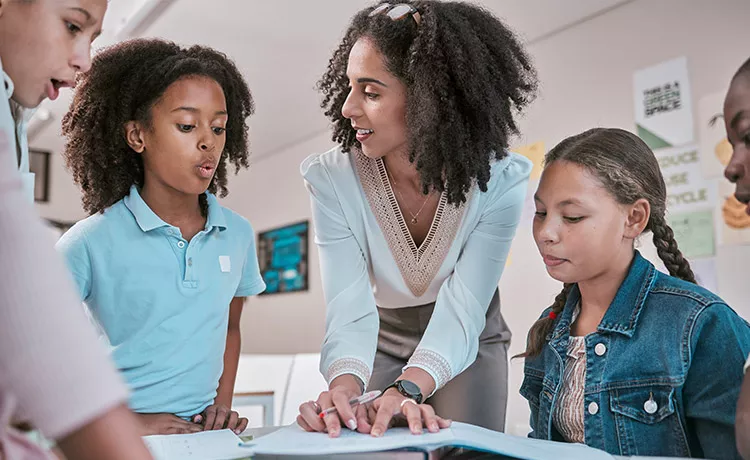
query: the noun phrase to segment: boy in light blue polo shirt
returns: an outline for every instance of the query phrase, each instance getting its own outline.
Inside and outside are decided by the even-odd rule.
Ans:
[[[114,359],[131,388],[130,406],[139,416],[146,434],[188,433],[208,429],[229,428],[241,433],[248,421],[230,409],[240,349],[239,323],[244,297],[260,293],[266,288],[259,272],[253,229],[247,220],[219,204],[214,193],[226,194],[228,160],[236,169],[248,166],[247,127],[244,121],[254,110],[249,90],[235,65],[221,53],[205,47],[182,48],[166,41],[140,39],[121,43],[98,54],[89,73],[80,79],[71,108],[62,125],[67,141],[64,157],[83,193],[83,206],[92,215],[71,228],[58,243],[86,305],[109,339]]]

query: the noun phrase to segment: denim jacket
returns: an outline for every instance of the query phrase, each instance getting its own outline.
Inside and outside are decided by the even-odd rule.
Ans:
[[[740,458],[735,446],[734,425],[736,405],[743,376],[743,365],[750,349],[750,326],[717,296],[698,286],[661,273],[637,252],[627,275],[596,331],[586,336],[586,370],[584,400],[584,431],[586,444],[617,455],[637,455],[723,458]],[[561,386],[573,312],[580,299],[580,291],[574,286],[540,355],[526,359],[521,394],[530,402],[532,438],[563,441],[554,424],[552,415]]]

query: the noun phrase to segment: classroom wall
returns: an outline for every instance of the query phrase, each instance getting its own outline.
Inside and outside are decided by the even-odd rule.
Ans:
[[[634,129],[632,78],[634,71],[679,56],[687,56],[695,108],[701,96],[723,89],[733,72],[750,54],[749,2],[742,0],[705,1],[699,0],[636,0],[530,44],[529,49],[536,63],[542,84],[540,96],[521,124],[523,136],[519,143],[543,140],[549,148],[566,136],[596,126],[610,126]],[[308,154],[326,151],[331,145],[327,132],[322,132],[310,139],[269,156],[254,160],[251,169],[230,180],[231,194],[223,202],[248,218],[258,232],[310,217],[309,201],[298,171],[299,164]],[[243,351],[247,353],[283,353],[318,352],[324,331],[324,306],[315,245],[310,244],[310,288],[309,292],[253,298],[249,300],[243,315]],[[503,312],[514,334],[510,354],[521,353],[528,328],[544,307],[550,304],[561,286],[547,276],[532,240],[529,222],[520,227],[512,249],[512,260],[500,283]],[[718,249],[719,294],[746,317],[750,317],[746,271],[735,268],[750,258],[750,246]],[[83,217],[77,192],[64,171],[58,155],[52,159],[51,203],[37,206],[44,217],[68,220]],[[528,408],[517,392],[521,382],[522,360],[512,362],[508,419],[508,429],[522,433],[528,419]],[[641,248],[649,258],[654,259],[654,248],[645,239]],[[43,137],[36,144],[45,144]]]
[[[286,150],[253,161],[250,169],[231,179],[229,185],[230,193],[223,201],[224,205],[236,210],[248,218],[257,232],[311,218],[310,202],[299,171],[299,165],[309,154],[325,152],[331,148],[330,132],[325,131]],[[314,244],[311,224],[310,232],[309,277],[310,290],[306,292],[261,296],[249,299],[244,309],[242,321],[243,353],[294,353],[319,352],[325,328],[325,310],[318,261],[317,248]]]
[[[48,129],[40,132],[31,143],[31,147],[40,150],[46,150],[51,151],[49,167],[49,201],[44,203],[38,202],[34,204],[38,212],[43,218],[66,222],[74,222],[86,217],[81,204],[81,197],[80,192],[75,185],[69,172],[66,168],[60,151],[61,147],[60,136],[61,129],[57,125],[55,129]],[[60,126],[61,120],[54,119],[50,122]]]

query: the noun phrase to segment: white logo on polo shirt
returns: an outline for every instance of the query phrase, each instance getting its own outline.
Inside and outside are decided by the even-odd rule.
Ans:
[[[221,271],[227,273],[231,271],[231,265],[230,256],[226,255],[220,255],[219,257],[219,261],[221,269]]]

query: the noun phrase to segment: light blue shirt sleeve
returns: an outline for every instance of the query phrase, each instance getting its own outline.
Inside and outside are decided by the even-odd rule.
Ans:
[[[519,223],[527,190],[528,178],[533,164],[521,155],[511,154],[496,165],[500,171],[494,173],[485,199],[487,203],[478,223],[469,236],[452,274],[446,279],[439,291],[431,319],[420,343],[405,368],[414,367],[421,368],[430,374],[436,382],[436,389],[440,388],[474,362],[478,352],[480,336],[485,326],[485,316],[503,271],[515,232]]]
[[[246,257],[242,269],[242,277],[240,283],[234,297],[242,297],[253,296],[261,293],[267,288],[260,273],[255,240],[255,233],[248,223],[249,230],[248,245]]]
[[[86,238],[86,234],[81,224],[76,224],[63,235],[57,242],[55,247],[62,256],[70,274],[71,274],[79,296],[82,301],[86,301],[90,295],[92,283],[92,271],[90,253]]]
[[[328,383],[340,375],[350,374],[359,378],[365,387],[369,381],[377,347],[379,320],[376,304],[370,281],[368,268],[364,254],[347,221],[328,171],[316,155],[307,159],[301,166],[301,172],[310,195],[315,239],[319,254],[323,289],[327,307],[326,314],[326,331],[321,353],[320,370]]]

